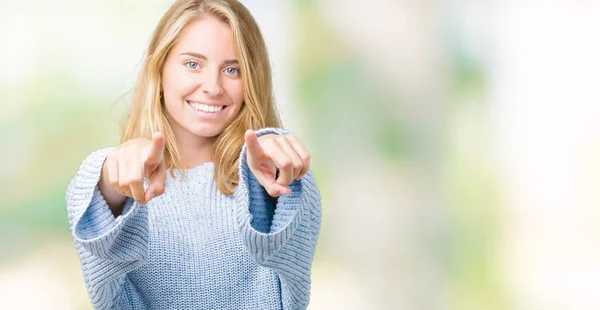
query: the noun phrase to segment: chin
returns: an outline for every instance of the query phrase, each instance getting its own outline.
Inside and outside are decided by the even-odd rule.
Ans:
[[[192,126],[188,127],[188,131],[194,135],[199,137],[208,138],[212,138],[217,136],[223,132],[224,128],[220,126],[201,124],[203,125],[197,126]]]

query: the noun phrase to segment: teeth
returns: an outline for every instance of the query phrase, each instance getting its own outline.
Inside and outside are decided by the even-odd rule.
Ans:
[[[211,113],[218,112],[222,110],[223,106],[217,106],[205,105],[200,103],[192,102],[188,102],[194,109],[205,112]]]

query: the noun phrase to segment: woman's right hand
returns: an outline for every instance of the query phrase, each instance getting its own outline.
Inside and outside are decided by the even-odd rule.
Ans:
[[[138,138],[127,141],[109,153],[103,165],[101,178],[99,186],[104,197],[114,214],[116,215],[120,214],[124,203],[127,197],[132,197],[139,205],[144,205],[153,198],[164,194],[166,175],[166,170],[164,160],[165,137],[159,132],[153,134],[152,140]],[[143,180],[145,176],[150,184],[145,192]]]

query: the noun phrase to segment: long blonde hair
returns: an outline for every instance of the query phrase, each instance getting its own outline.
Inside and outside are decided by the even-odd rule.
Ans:
[[[281,127],[278,112],[273,99],[270,63],[264,41],[258,26],[250,13],[242,4],[235,0],[178,0],[168,9],[155,30],[147,51],[147,55],[134,90],[133,101],[121,135],[121,142],[136,138],[151,138],[153,132],[162,132],[166,138],[165,157],[166,167],[172,170],[170,175],[174,176],[174,170],[184,170],[178,149],[178,144],[168,121],[167,112],[161,97],[161,88],[162,70],[166,59],[184,27],[204,14],[209,14],[227,23],[232,29],[236,48],[241,68],[241,75],[243,86],[244,102],[235,120],[218,135],[212,150],[212,157],[214,161],[214,177],[220,191],[226,195],[231,195],[239,181],[237,168],[240,152],[244,142],[244,134],[247,129],[255,130],[266,127]]]

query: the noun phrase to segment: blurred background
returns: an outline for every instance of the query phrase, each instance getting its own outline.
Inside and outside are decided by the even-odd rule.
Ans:
[[[285,126],[302,138],[312,154],[312,168],[323,195],[323,224],[313,268],[312,309],[600,309],[600,35],[599,1],[371,0],[242,0],[254,14],[264,34],[272,59],[275,89]],[[91,309],[67,223],[64,198],[65,187],[86,155],[95,149],[118,144],[119,128],[130,99],[128,92],[132,87],[152,31],[172,1],[0,0],[0,309]]]

